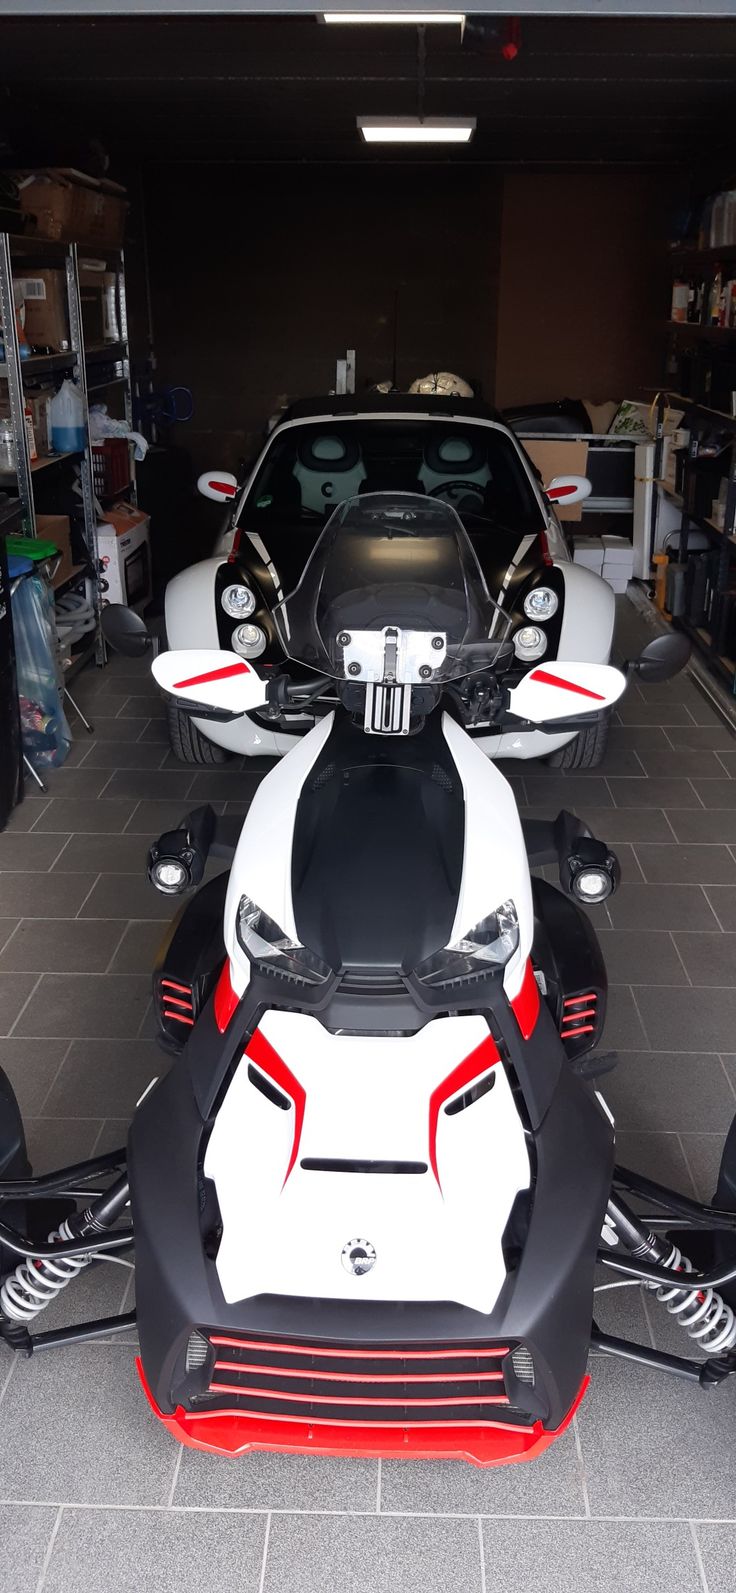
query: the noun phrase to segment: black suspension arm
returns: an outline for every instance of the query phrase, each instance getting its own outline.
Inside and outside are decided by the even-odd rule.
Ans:
[[[117,1171],[126,1165],[126,1150],[122,1148],[66,1167],[57,1171],[23,1180],[0,1180],[0,1201],[32,1198],[65,1190],[72,1184],[83,1183],[89,1178],[97,1178],[106,1172]]]

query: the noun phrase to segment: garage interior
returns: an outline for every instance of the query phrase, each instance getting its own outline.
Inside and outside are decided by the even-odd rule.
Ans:
[[[604,763],[566,771],[539,760],[502,764],[524,818],[551,818],[563,806],[580,815],[620,858],[623,882],[612,900],[591,911],[611,980],[604,1045],[618,1060],[600,1086],[616,1118],[618,1160],[703,1202],[713,1196],[724,1137],[736,1110],[736,464],[736,220],[713,197],[735,198],[736,17],[675,15],[485,15],[439,25],[327,25],[316,15],[3,15],[0,19],[0,219],[17,275],[63,269],[70,233],[47,242],[27,229],[13,173],[84,172],[124,202],[125,323],[107,329],[88,395],[147,438],[147,458],[133,465],[140,515],[148,517],[151,578],[139,607],[160,624],[166,581],[213,551],[226,511],[196,494],[198,474],[215,469],[245,481],[274,417],[292,400],[328,393],[351,379],[345,356],[355,350],[355,400],[382,381],[403,392],[429,372],[455,372],[497,410],[573,405],[549,446],[606,462],[618,445],[594,445],[627,406],[618,441],[631,444],[625,479],[602,476],[589,508],[564,523],[605,578],[605,547],[622,549],[614,660],[629,659],[659,630],[689,635],[691,666],[669,683],[632,683],[613,715]],[[512,1593],[543,1578],[562,1593],[709,1592],[736,1584],[736,1389],[710,1391],[593,1353],[590,1388],[568,1432],[535,1463],[480,1470],[457,1461],[382,1461],[254,1453],[230,1462],[175,1446],[148,1414],[135,1373],[135,1329],[24,1361],[0,1344],[0,1587],[52,1593],[174,1588],[207,1593]],[[227,816],[243,816],[271,760],[244,758],[197,771],[175,758],[149,660],[103,654],[94,630],[64,632],[70,746],[61,766],[26,770],[21,801],[9,803],[0,837],[0,1061],[20,1101],[35,1173],[121,1145],[140,1094],[169,1064],[157,1045],[150,970],[173,904],[146,880],[147,846],[201,801]],[[596,1319],[604,1331],[682,1354],[682,1332],[637,1286],[597,1294]],[[44,1312],[45,1328],[134,1309],[132,1272],[99,1265]],[[357,117],[476,118],[470,143],[441,149],[363,143]],[[30,459],[36,534],[50,538],[79,511],[71,467]],[[10,415],[0,369],[0,533],[19,492],[1,446]],[[64,588],[89,601],[89,572],[67,535]],[[120,284],[115,241],[94,234],[79,247]],[[82,314],[101,309],[81,266]]]

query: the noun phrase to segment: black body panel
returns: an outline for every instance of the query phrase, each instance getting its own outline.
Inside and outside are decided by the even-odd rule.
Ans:
[[[599,1045],[605,1023],[608,981],[601,950],[591,923],[582,906],[545,880],[533,879],[532,886],[535,914],[534,963],[545,972],[548,989],[548,1002],[561,1034],[569,1058],[579,1058]]]
[[[166,930],[158,951],[153,974],[153,990],[160,1045],[167,1051],[180,1052],[188,1037],[190,1023],[195,1021],[212,990],[224,958],[223,919],[229,874],[226,870],[203,885],[182,907]],[[181,990],[181,997],[173,996],[167,1016],[165,990]],[[191,1006],[184,1006],[184,990],[191,992]],[[182,1011],[182,1019],[172,1016],[178,1008]]]

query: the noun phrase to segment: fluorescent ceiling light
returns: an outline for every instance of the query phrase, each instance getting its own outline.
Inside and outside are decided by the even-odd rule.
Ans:
[[[463,26],[465,21],[464,14],[451,12],[396,12],[392,11],[374,12],[357,12],[322,13],[323,21],[329,24],[396,24],[423,25],[439,24],[450,25],[455,24]]]
[[[476,118],[410,117],[399,117],[387,118],[358,116],[356,124],[366,143],[468,143],[472,138],[476,125]]]

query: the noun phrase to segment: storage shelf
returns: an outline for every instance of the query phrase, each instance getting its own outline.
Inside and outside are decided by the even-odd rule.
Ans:
[[[702,415],[707,419],[712,418],[715,422],[724,423],[721,429],[736,432],[736,416],[715,409],[689,397],[665,390],[668,403],[670,407],[682,408],[685,412]]]
[[[710,666],[728,685],[729,689],[733,690],[736,677],[736,662],[724,655],[717,654],[714,650],[711,635],[702,627],[693,625],[690,621],[683,617],[679,617],[671,622],[676,629],[681,629],[690,639],[695,647],[707,660]]]
[[[61,594],[73,583],[89,573],[89,567],[88,563],[85,562],[74,565],[70,573],[60,581],[53,580],[52,584],[55,596]]]
[[[724,539],[732,545],[736,545],[736,536],[728,533],[724,527],[720,527],[711,519],[695,514],[686,508],[683,497],[663,481],[655,479],[655,484],[664,495],[680,510],[684,517],[696,527]]]
[[[85,350],[85,364],[90,365],[108,362],[113,363],[128,357],[128,346],[127,341],[121,340],[90,347]]]
[[[69,459],[82,457],[82,451],[70,451],[49,455],[45,455],[31,462],[30,468],[32,474]],[[12,480],[16,478],[16,470],[4,470],[0,471],[2,479]]]
[[[88,394],[106,390],[116,385],[127,386],[127,378],[123,376],[117,376],[109,379],[98,381],[92,384],[88,384],[87,389]]]
[[[691,268],[696,270],[704,267],[715,266],[722,263],[736,262],[736,245],[725,245],[719,248],[712,248],[702,249],[683,247],[673,250],[670,255],[671,262],[681,268]]]
[[[77,354],[73,351],[66,351],[52,355],[45,355],[31,356],[21,361],[21,373],[28,376],[33,375],[41,376],[55,372],[72,368],[77,362]],[[7,362],[0,359],[0,378],[7,379]]]
[[[708,341],[717,341],[730,337],[736,337],[736,327],[726,327],[689,322],[670,321],[667,324],[670,330],[682,333],[694,334]]]

